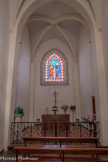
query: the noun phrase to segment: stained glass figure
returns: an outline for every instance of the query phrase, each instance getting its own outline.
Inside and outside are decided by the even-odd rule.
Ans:
[[[45,82],[64,82],[64,65],[62,60],[61,57],[60,57],[56,54],[54,53],[50,55],[45,62],[45,71],[44,76],[45,74],[44,78],[45,76]]]

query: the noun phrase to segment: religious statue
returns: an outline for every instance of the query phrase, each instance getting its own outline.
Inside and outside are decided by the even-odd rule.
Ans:
[[[46,113],[48,116],[49,111],[48,107],[46,107]]]

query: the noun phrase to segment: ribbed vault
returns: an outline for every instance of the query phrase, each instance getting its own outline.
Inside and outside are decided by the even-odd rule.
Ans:
[[[35,0],[27,1],[29,0],[22,1],[24,0],[20,0],[15,3],[13,11],[16,14],[12,14],[12,17],[14,17],[10,26],[10,28],[12,28],[12,24],[16,23],[20,20],[21,17],[25,20],[21,22],[23,22],[22,27],[24,26],[24,23],[27,23],[30,32],[31,46],[31,57],[33,60],[37,49],[43,40],[45,40],[45,34],[51,35],[50,30],[51,32],[51,27],[53,30],[55,26],[55,29],[61,34],[58,34],[63,36],[57,38],[61,40],[61,41],[65,40],[65,43],[68,44],[68,45],[72,52],[73,57],[75,61],[77,60],[77,56],[78,46],[77,48],[78,40],[78,32],[79,34],[81,24],[86,25],[91,31],[92,25],[97,25],[99,29],[99,24],[101,24],[99,11],[100,7],[95,8],[95,6],[99,5],[97,0],[93,6],[92,1],[87,0],[86,2],[83,0],[66,0],[68,1],[62,0],[47,0],[43,1]],[[75,28],[77,29],[76,34],[71,32],[70,31],[71,28]],[[40,26],[39,31],[35,28],[34,30],[33,25],[33,21],[35,25],[36,26]],[[74,43],[72,39],[69,38],[70,33],[72,38],[74,34],[74,36],[76,41]],[[72,25],[68,25],[71,27],[66,28],[67,20]],[[17,5],[19,9],[15,10],[16,6],[17,2],[19,4]],[[53,34],[51,39],[55,38]],[[76,22],[72,24],[71,22]],[[62,27],[65,26],[65,29]],[[41,21],[42,23],[39,22]],[[41,27],[44,26],[43,28]]]

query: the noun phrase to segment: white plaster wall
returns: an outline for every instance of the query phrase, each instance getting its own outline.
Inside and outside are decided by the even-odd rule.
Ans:
[[[7,66],[7,62],[9,41],[9,5],[7,0],[0,0],[0,131],[1,129],[0,134],[0,152],[3,148],[4,138],[4,125],[5,119],[4,115],[5,111],[5,100],[6,86],[6,82]]]
[[[16,1],[18,0],[9,0],[10,10],[12,8],[15,2]]]
[[[107,88],[107,92],[108,90],[108,1],[107,0],[103,0],[105,1],[102,1],[102,34],[103,46],[104,58],[105,66],[106,74]]]
[[[23,121],[28,121],[29,111],[29,81],[30,77],[29,79],[30,69],[30,42],[28,30],[27,26],[25,26],[22,32],[22,35],[20,49],[20,54],[18,66],[17,82],[16,97],[16,106],[21,105],[24,109],[24,114],[25,114],[23,118]]]
[[[88,30],[82,25],[80,30],[79,39],[79,51],[78,56],[79,64],[80,80],[81,96],[81,115],[87,116],[87,115],[92,113],[92,103],[91,96],[94,96],[94,86],[93,73],[92,56],[91,49],[90,38],[90,34]]]
[[[35,122],[37,118],[40,118],[41,120],[41,116],[42,114],[46,114],[46,107],[50,108],[49,109],[49,114],[53,114],[52,109],[52,108],[54,105],[54,98],[52,93],[56,92],[54,91],[56,90],[59,94],[57,98],[57,105],[59,108],[59,112],[58,110],[57,114],[64,114],[63,109],[62,111],[60,107],[65,104],[69,106],[75,104],[74,83],[74,65],[71,51],[70,50],[67,46],[67,45],[60,41],[56,39],[53,39],[46,42],[42,45],[38,49],[36,53],[35,60],[35,80],[34,97],[34,120]],[[53,48],[56,48],[63,52],[66,56],[68,61],[69,71],[69,86],[40,86],[40,64],[42,56],[48,51]],[[71,114],[70,110],[69,111],[68,109],[67,114]],[[70,115],[70,119],[72,119],[72,118]]]

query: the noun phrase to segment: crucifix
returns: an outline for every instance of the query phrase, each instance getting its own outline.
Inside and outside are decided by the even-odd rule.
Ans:
[[[56,92],[56,89],[54,94],[53,92],[53,94],[55,98],[54,102],[55,100],[55,105],[51,108],[54,110],[51,110],[55,112],[55,115],[57,110],[58,112],[58,107],[56,105],[57,101],[56,96],[57,98],[57,94],[60,94]]]

